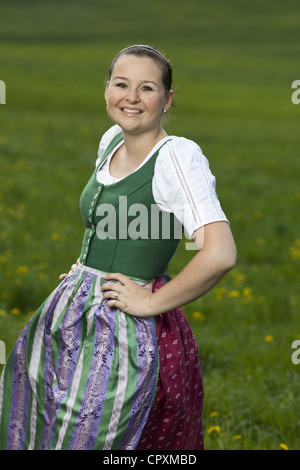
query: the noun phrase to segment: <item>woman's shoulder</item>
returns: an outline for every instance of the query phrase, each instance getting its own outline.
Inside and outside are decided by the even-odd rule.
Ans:
[[[178,150],[182,149],[184,150],[188,148],[189,149],[193,149],[194,151],[201,150],[200,146],[194,141],[189,138],[183,136],[179,136],[173,135],[175,136],[169,136],[171,137],[171,141],[175,147],[179,149]]]
[[[99,150],[105,151],[106,148],[115,136],[119,134],[122,130],[120,126],[119,125],[115,125],[111,127],[102,135],[99,145]],[[99,151],[98,154],[99,156]]]
[[[102,135],[102,136],[100,140],[97,154],[96,167],[101,160],[101,159],[105,151],[110,143],[122,130],[120,126],[119,125],[115,125],[111,127]]]
[[[179,163],[185,167],[192,167],[197,166],[208,165],[208,161],[204,155],[200,146],[194,141],[188,138],[180,136],[170,136],[170,140],[167,141],[167,145],[163,146],[160,153],[160,162],[167,164],[171,162],[174,164]]]

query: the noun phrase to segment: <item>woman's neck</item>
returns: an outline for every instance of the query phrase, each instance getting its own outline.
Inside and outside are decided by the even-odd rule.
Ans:
[[[131,161],[142,162],[160,140],[167,136],[167,134],[162,127],[158,131],[149,133],[144,133],[140,135],[136,134],[127,133],[126,131],[123,131],[124,147],[123,151],[125,152],[126,158],[130,159]]]

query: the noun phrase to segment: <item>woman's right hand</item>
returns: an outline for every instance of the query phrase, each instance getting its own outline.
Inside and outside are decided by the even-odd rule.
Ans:
[[[59,277],[60,280],[63,280],[64,279],[69,275],[75,272],[79,263],[79,258],[78,258],[75,264],[72,265],[70,271],[67,273],[61,274]]]

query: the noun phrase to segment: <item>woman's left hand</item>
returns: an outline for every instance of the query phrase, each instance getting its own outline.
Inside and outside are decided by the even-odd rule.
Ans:
[[[152,294],[152,288],[154,283],[154,279],[144,286],[140,286],[126,276],[120,273],[110,273],[103,277],[107,281],[113,280],[118,282],[105,282],[101,287],[101,291],[104,292],[103,299],[108,299],[108,306],[117,308],[126,313],[138,317],[144,318],[152,316],[150,306]]]

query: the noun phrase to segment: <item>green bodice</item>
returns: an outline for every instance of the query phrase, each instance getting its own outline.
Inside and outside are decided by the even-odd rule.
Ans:
[[[96,175],[100,165],[113,149],[122,139],[122,132],[111,141],[104,154],[103,157],[83,191],[80,200],[80,207],[83,219],[86,227],[80,259],[81,264],[107,272],[119,272],[131,277],[147,280],[163,274],[167,269],[170,260],[175,252],[181,238],[183,229],[181,225],[172,213],[163,211],[157,206],[152,193],[152,180],[154,173],[155,163],[160,150],[166,142],[150,157],[148,161],[137,170],[126,177],[112,184],[106,185],[98,182]]]

